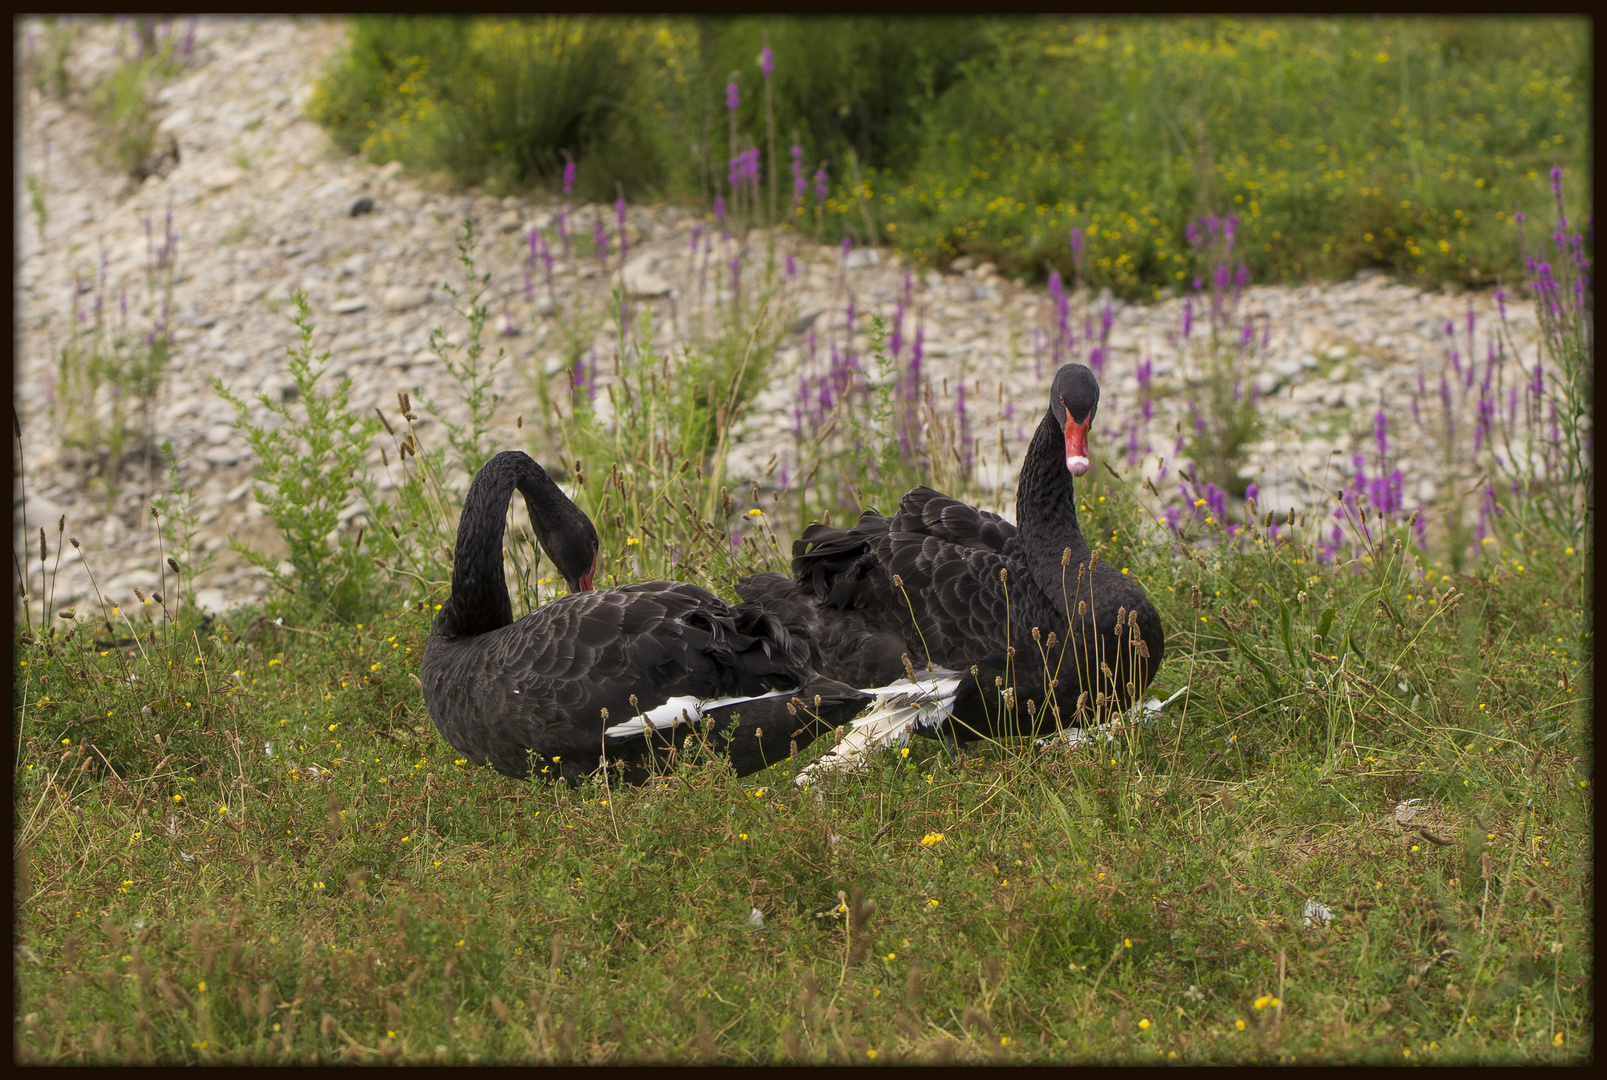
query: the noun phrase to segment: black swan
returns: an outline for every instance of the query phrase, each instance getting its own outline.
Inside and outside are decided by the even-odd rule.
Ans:
[[[922,486],[906,493],[890,518],[868,511],[850,529],[813,524],[794,545],[793,576],[763,573],[737,582],[741,597],[799,627],[820,649],[824,674],[860,686],[882,685],[914,669],[929,670],[953,724],[929,709],[919,718],[907,710],[880,728],[902,738],[912,726],[959,739],[1050,731],[1089,724],[1097,712],[1126,706],[1149,685],[1163,658],[1164,635],[1158,614],[1137,580],[1093,556],[1079,529],[1073,479],[1089,470],[1088,436],[1099,402],[1099,384],[1088,367],[1069,363],[1056,372],[1048,407],[1022,463],[1016,507],[1018,526]],[[876,731],[831,754],[840,761],[848,751],[878,745]]]
[[[788,631],[781,619],[749,604],[731,605],[698,586],[673,581],[591,590],[599,541],[593,525],[532,458],[517,450],[497,454],[477,474],[466,497],[456,542],[451,594],[437,615],[422,658],[421,678],[425,703],[443,739],[473,761],[517,778],[562,776],[573,785],[606,759],[626,765],[628,779],[639,781],[697,731],[728,753],[739,775],[777,762],[860,711],[872,697],[818,674],[810,662],[810,642]],[[514,622],[503,569],[502,545],[506,511],[515,486],[523,494],[537,540],[572,590]]]

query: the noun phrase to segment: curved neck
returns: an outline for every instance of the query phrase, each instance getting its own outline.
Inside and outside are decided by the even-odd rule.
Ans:
[[[1023,550],[1032,578],[1060,614],[1065,614],[1066,596],[1075,591],[1077,565],[1086,560],[1090,552],[1078,525],[1073,477],[1065,466],[1064,437],[1051,411],[1047,411],[1025,454],[1018,485],[1016,517]],[[1071,552],[1069,568],[1062,565],[1063,553],[1069,548]],[[1063,570],[1069,570],[1069,577],[1063,583]]]
[[[476,636],[513,623],[511,602],[506,583],[502,551],[506,514],[513,490],[517,487],[524,496],[535,533],[542,541],[571,504],[537,462],[522,452],[513,451],[497,454],[476,476],[465,499],[456,538],[451,593],[435,622],[437,631],[452,636]]]

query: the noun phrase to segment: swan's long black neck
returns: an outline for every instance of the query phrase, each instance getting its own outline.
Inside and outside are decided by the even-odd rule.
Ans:
[[[483,467],[472,483],[461,514],[455,548],[451,595],[437,617],[436,631],[447,636],[466,637],[487,633],[513,623],[512,608],[504,572],[503,553],[506,513],[514,488],[521,490],[536,534],[544,540],[554,523],[576,510],[538,463],[520,451],[501,452]]]
[[[1034,581],[1061,614],[1065,614],[1066,597],[1075,593],[1078,564],[1087,560],[1090,550],[1081,533],[1077,516],[1073,478],[1065,463],[1065,437],[1051,410],[1037,428],[1024,459],[1018,485],[1016,516],[1024,553]],[[1063,567],[1063,553],[1070,548],[1070,565]]]

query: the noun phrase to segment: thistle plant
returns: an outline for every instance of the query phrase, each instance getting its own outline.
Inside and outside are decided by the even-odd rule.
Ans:
[[[1509,492],[1500,500],[1534,518],[1568,545],[1583,549],[1593,533],[1593,427],[1589,414],[1594,382],[1594,343],[1592,266],[1588,255],[1594,216],[1587,214],[1583,224],[1569,220],[1563,198],[1562,169],[1554,166],[1551,176],[1556,215],[1549,249],[1532,250],[1526,232],[1520,232],[1528,287],[1536,305],[1541,338],[1535,359],[1509,389],[1505,403],[1481,387],[1480,418],[1482,429],[1501,441],[1491,460]],[[1499,334],[1501,350],[1518,355],[1502,302]],[[1517,426],[1521,398],[1524,430]],[[1522,230],[1522,214],[1515,215]]]
[[[1248,318],[1240,319],[1237,305],[1249,275],[1242,261],[1236,263],[1235,244],[1238,220],[1235,215],[1224,218],[1203,217],[1187,226],[1187,238],[1207,268],[1206,281],[1196,276],[1191,293],[1186,296],[1180,332],[1174,339],[1179,352],[1179,369],[1192,372],[1187,376],[1191,397],[1192,431],[1185,436],[1184,453],[1196,463],[1204,477],[1236,497],[1242,497],[1250,481],[1241,475],[1247,445],[1259,434],[1261,419],[1249,374],[1258,344],[1254,325]],[[1204,332],[1196,338],[1195,305],[1198,301],[1203,306]],[[1101,314],[1102,331],[1108,334],[1109,316]],[[1103,360],[1103,339],[1094,349]]]
[[[55,379],[49,391],[52,416],[65,446],[86,452],[97,462],[108,497],[116,493],[122,465],[130,453],[144,454],[150,467],[155,406],[172,352],[170,313],[180,242],[171,210],[165,214],[159,239],[150,216],[145,219],[147,247],[143,294],[131,299],[127,286],[117,289],[114,310],[105,254],[92,277],[74,274],[71,320],[66,341],[58,348]]]

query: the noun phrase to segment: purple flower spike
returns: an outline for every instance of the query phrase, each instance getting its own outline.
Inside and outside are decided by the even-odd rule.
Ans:
[[[817,202],[825,203],[828,193],[828,172],[827,167],[823,165],[815,175],[815,195]]]
[[[570,197],[572,193],[576,174],[576,165],[572,160],[566,163],[563,174],[563,192],[566,198]]]
[[[717,195],[714,202],[714,212],[715,216],[718,221],[723,221],[726,215],[726,205],[723,196]]]
[[[765,79],[770,79],[773,73],[774,67],[774,55],[772,50],[767,46],[762,49],[760,56],[760,65],[762,74]]]
[[[1182,326],[1183,337],[1188,338],[1191,334],[1194,314],[1192,304],[1192,298],[1185,298]],[[1198,284],[1198,279],[1196,279],[1196,287]]]
[[[1259,489],[1257,485],[1253,483],[1246,488],[1245,496],[1247,500],[1253,500],[1257,498],[1259,494]]]
[[[798,272],[798,268],[796,260],[792,254],[787,254],[784,265],[784,273],[789,279],[797,277]]]
[[[852,238],[844,235],[841,246],[843,259],[846,261],[853,245]]]
[[[728,112],[734,113],[738,110],[740,103],[740,98],[737,84],[734,80],[726,86],[726,100]]]
[[[609,252],[609,239],[601,219],[599,218],[595,221],[594,234],[594,247],[599,264],[606,265]]]
[[[1236,274],[1234,283],[1236,288],[1241,289],[1247,285],[1249,278],[1247,266],[1241,264]]]
[[[803,151],[800,145],[794,144],[791,149],[792,170],[795,198],[801,201],[807,191],[807,184],[803,174]]]

